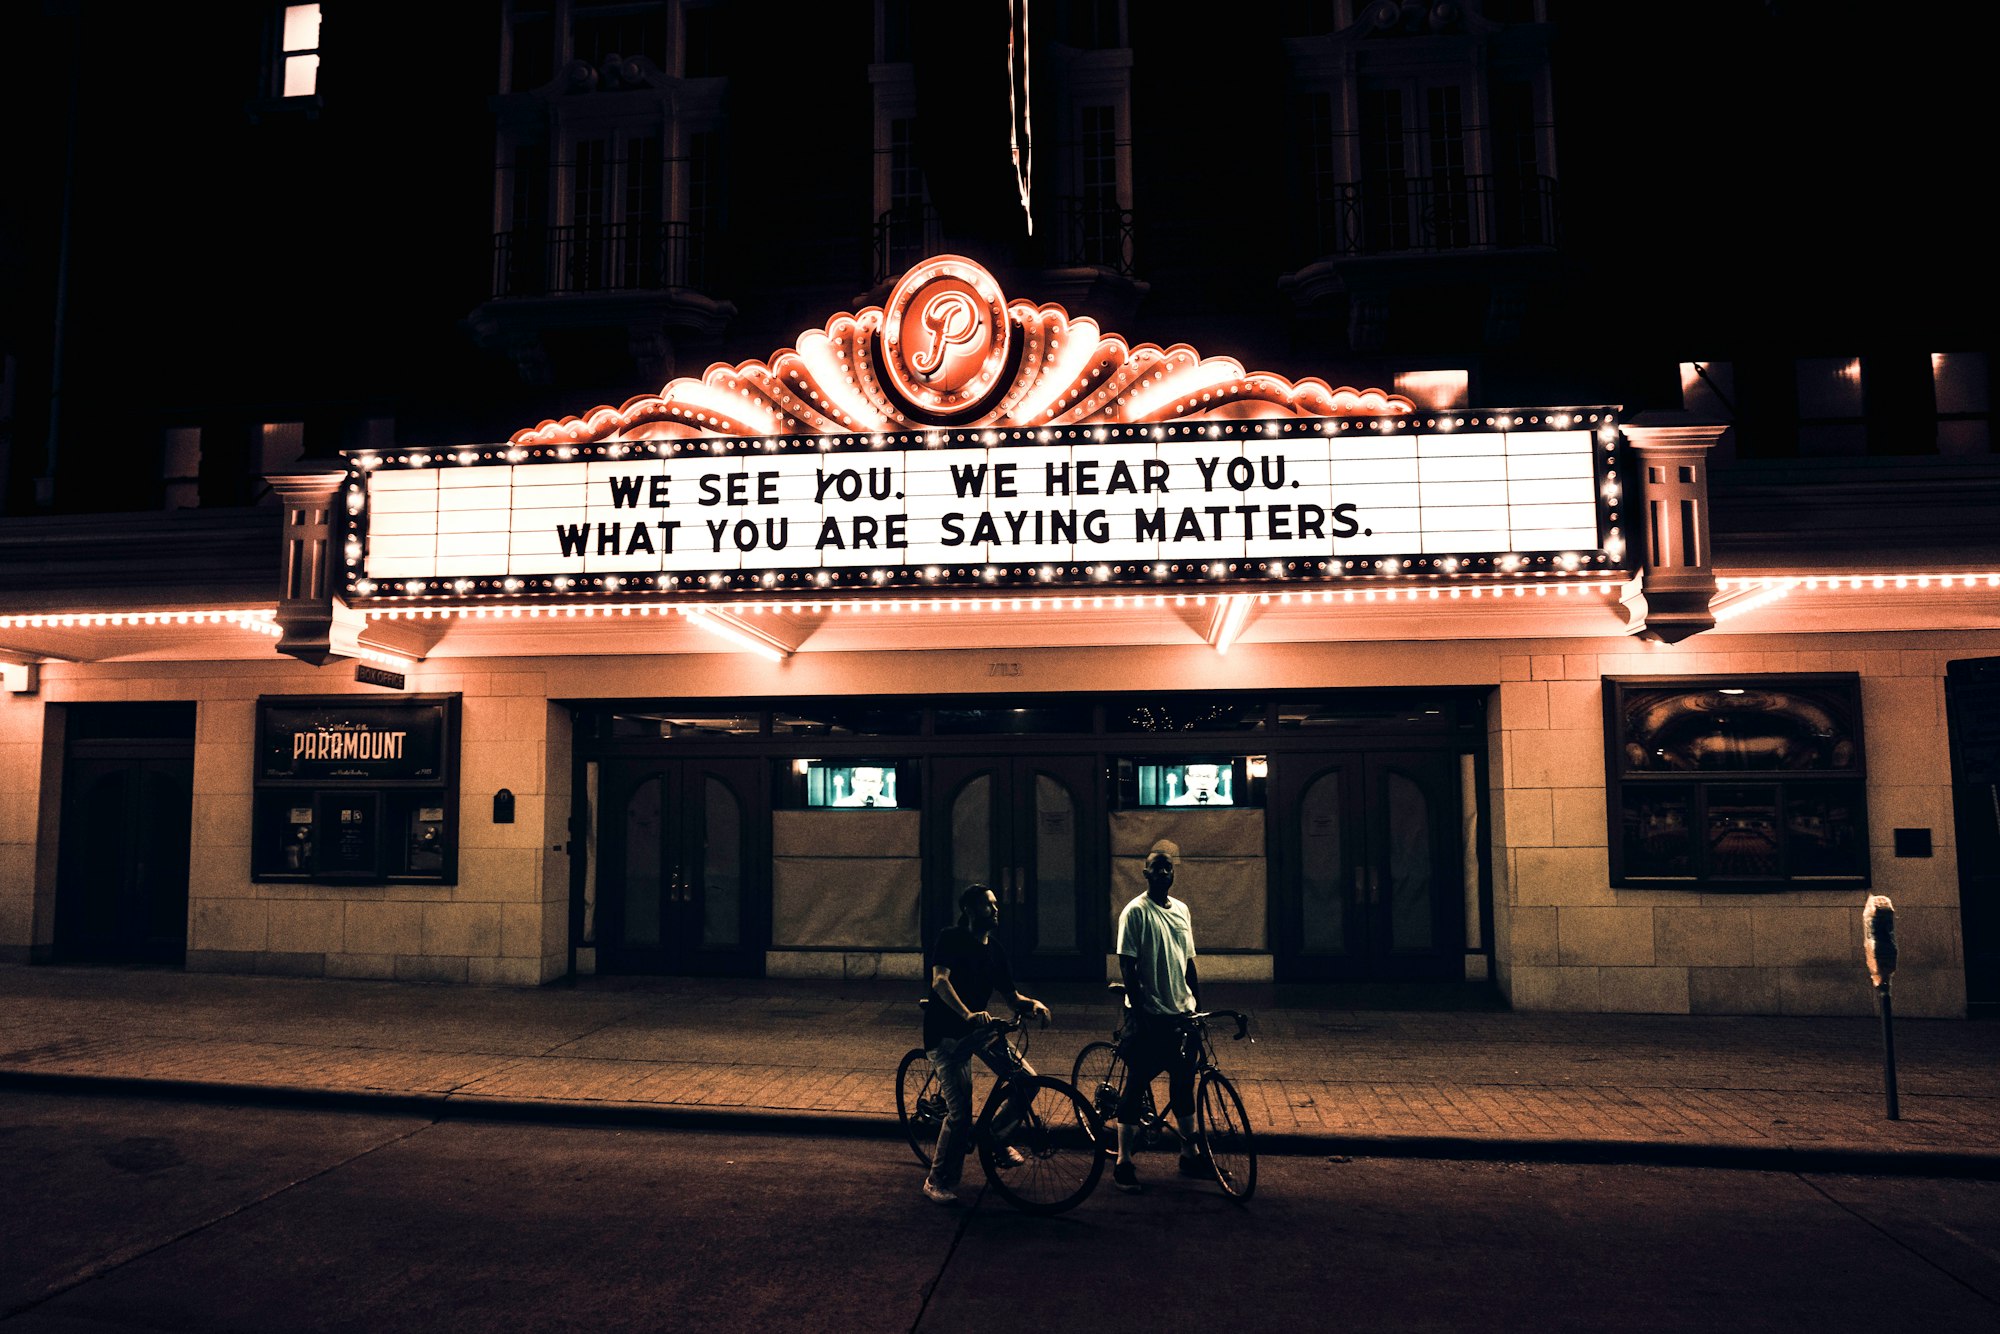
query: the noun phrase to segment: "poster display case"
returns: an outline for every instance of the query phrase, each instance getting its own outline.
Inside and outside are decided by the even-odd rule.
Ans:
[[[393,881],[456,882],[459,695],[434,695],[387,701],[344,697],[266,697],[258,703],[252,872],[258,882],[384,883]]]

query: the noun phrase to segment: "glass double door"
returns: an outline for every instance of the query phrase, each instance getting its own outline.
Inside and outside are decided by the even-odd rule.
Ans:
[[[1445,752],[1380,752],[1295,758],[1274,774],[1271,803],[1278,830],[1280,930],[1274,932],[1279,980],[1395,980],[1463,977],[1465,937],[1465,862],[1461,824],[1460,758]]]
[[[1104,816],[1097,761],[1092,756],[1034,756],[1030,757],[940,757],[933,761],[932,870],[926,882],[942,891],[931,906],[930,919],[940,926],[956,919],[958,892],[974,882],[991,886],[1000,902],[1000,935],[1019,980],[1102,976],[1107,907],[1101,841]]]
[[[592,931],[601,971],[706,974],[751,974],[761,969],[762,949],[753,949],[752,909],[765,895],[769,857],[762,853],[759,832],[768,819],[760,785],[761,763],[750,758],[606,760],[601,774],[600,861]]]

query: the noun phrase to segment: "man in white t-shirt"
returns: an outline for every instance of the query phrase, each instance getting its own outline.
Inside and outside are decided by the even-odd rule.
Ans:
[[[1143,1094],[1163,1069],[1170,1076],[1170,1110],[1181,1136],[1181,1174],[1208,1177],[1208,1167],[1193,1151],[1193,1052],[1184,1039],[1183,1017],[1198,1009],[1198,982],[1190,914],[1187,905],[1169,894],[1179,860],[1178,846],[1162,838],[1149,852],[1142,867],[1148,890],[1127,903],[1119,918],[1117,948],[1129,1014],[1123,1053],[1130,1072],[1118,1109],[1118,1160],[1113,1172],[1115,1186],[1130,1193],[1142,1190],[1132,1156]]]

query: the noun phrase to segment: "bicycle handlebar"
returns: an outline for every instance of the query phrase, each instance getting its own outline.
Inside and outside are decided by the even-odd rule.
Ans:
[[[1189,1017],[1198,1021],[1205,1022],[1211,1019],[1226,1017],[1235,1019],[1237,1029],[1233,1040],[1244,1040],[1247,1036],[1249,1016],[1237,1010],[1214,1010],[1195,1013]]]

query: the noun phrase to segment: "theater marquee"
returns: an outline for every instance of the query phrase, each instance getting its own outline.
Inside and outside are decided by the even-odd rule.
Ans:
[[[1445,575],[1602,574],[1623,566],[1616,417],[1605,407],[1419,412],[1406,399],[1259,374],[1179,348],[1130,348],[1056,308],[1005,303],[983,269],[946,256],[913,269],[883,307],[839,318],[764,365],[724,366],[618,408],[520,433],[505,446],[349,453],[346,591],[352,600],[596,594],[787,593],[902,587],[1143,585]]]

